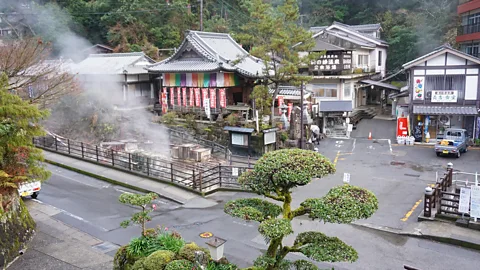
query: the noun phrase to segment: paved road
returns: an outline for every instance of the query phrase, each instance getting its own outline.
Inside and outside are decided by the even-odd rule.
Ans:
[[[354,263],[319,264],[320,268],[351,269],[402,269],[404,263],[424,269],[478,269],[475,265],[480,253],[443,244],[422,240],[396,236],[358,228],[351,225],[336,225],[313,222],[305,219],[294,222],[295,232],[310,230],[321,230],[332,236],[338,236],[358,250],[360,259]],[[63,211],[53,217],[103,240],[116,245],[124,245],[133,237],[138,236],[140,232],[139,227],[120,228],[118,224],[132,213],[135,209],[118,203],[118,196],[123,192],[133,192],[53,166],[48,166],[53,172],[52,177],[44,186],[38,200],[45,204],[52,205]],[[168,201],[156,201],[160,206],[154,213],[154,219],[149,223],[149,227],[164,226],[179,231],[187,241],[194,241],[201,244],[206,240],[199,237],[200,233],[208,231],[227,240],[225,253],[230,260],[240,266],[245,267],[267,248],[265,243],[257,231],[257,222],[247,222],[229,217],[223,213],[223,203],[234,197],[249,196],[245,194],[223,193],[209,197],[220,203],[216,206],[204,209],[183,208]],[[322,185],[306,190],[299,189],[297,193],[303,196],[320,195],[325,191],[324,185],[331,186],[342,183],[338,176],[316,181],[314,185],[323,181]],[[346,170],[346,159],[338,162],[339,170]],[[364,185],[375,187],[376,181],[366,181]],[[352,182],[358,182],[359,177],[352,175]],[[354,144],[345,142],[345,148]],[[384,195],[379,197],[382,203]],[[356,147],[363,147],[361,142]],[[295,255],[292,260],[299,259]],[[108,253],[113,255],[114,251]]]

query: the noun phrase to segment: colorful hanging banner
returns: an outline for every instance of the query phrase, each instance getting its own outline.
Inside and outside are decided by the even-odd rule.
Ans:
[[[208,99],[208,94],[209,96],[208,89],[209,88],[202,88],[202,105],[204,104],[206,99]]]
[[[239,86],[239,77],[234,73],[216,72],[218,73],[164,73],[164,85],[172,87],[228,87]]]
[[[282,96],[278,96],[278,103],[279,113],[281,116],[282,112],[281,108],[284,103],[284,97]]]
[[[166,90],[162,93],[161,94],[161,99],[162,109],[162,113],[166,113],[168,110],[167,95],[166,88],[163,88]]]
[[[190,107],[194,107],[195,105],[194,101],[195,101],[194,89],[192,88],[190,88],[189,91],[190,96],[189,101],[189,105]]]
[[[163,87],[161,93],[160,91],[159,99],[160,105],[161,103],[163,107],[164,102],[163,101],[163,93],[165,93],[166,95],[167,89],[166,87]]]
[[[195,103],[196,107],[201,107],[201,100],[200,89],[198,88],[194,88],[195,96]]]
[[[219,92],[220,106],[221,108],[225,108],[226,106],[226,95],[225,88],[221,88],[220,90],[219,88]]]
[[[216,88],[210,88],[210,107],[212,108],[216,108]]]
[[[175,105],[174,100],[174,88],[170,88],[170,103],[172,106]]]
[[[181,106],[181,88],[177,88],[176,91],[177,89],[177,102],[178,106]]]
[[[184,108],[185,107],[187,106],[187,90],[186,88],[182,88],[183,104]]]

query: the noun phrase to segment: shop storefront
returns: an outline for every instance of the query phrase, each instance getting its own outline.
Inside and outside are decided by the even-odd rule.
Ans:
[[[457,128],[466,129],[470,138],[473,138],[476,124],[476,116],[478,113],[475,106],[413,106],[413,117],[412,134],[417,142],[435,142],[443,138],[445,130],[449,128]]]
[[[352,101],[321,101],[319,105],[320,121],[320,125],[323,133],[330,137],[343,137],[348,138],[353,126],[350,123],[349,114],[352,110]]]

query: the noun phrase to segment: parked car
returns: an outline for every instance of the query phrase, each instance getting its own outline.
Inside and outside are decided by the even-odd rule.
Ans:
[[[26,197],[31,196],[33,199],[37,198],[41,189],[41,182],[39,181],[31,181],[33,182],[29,182],[21,183],[18,188],[19,195],[22,197]]]
[[[454,154],[458,158],[460,158],[462,152],[464,153],[468,151],[468,146],[467,142],[468,140],[467,131],[464,129],[456,129],[450,128],[452,129],[446,129],[444,138],[442,140],[438,140],[435,146],[435,151],[437,156]]]

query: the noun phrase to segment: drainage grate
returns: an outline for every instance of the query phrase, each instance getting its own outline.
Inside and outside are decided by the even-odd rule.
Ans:
[[[105,253],[109,252],[118,248],[118,246],[112,243],[108,242],[103,242],[101,243],[93,246],[91,247],[104,253]]]
[[[421,175],[415,174],[403,174],[406,176],[414,177],[418,177]]]

